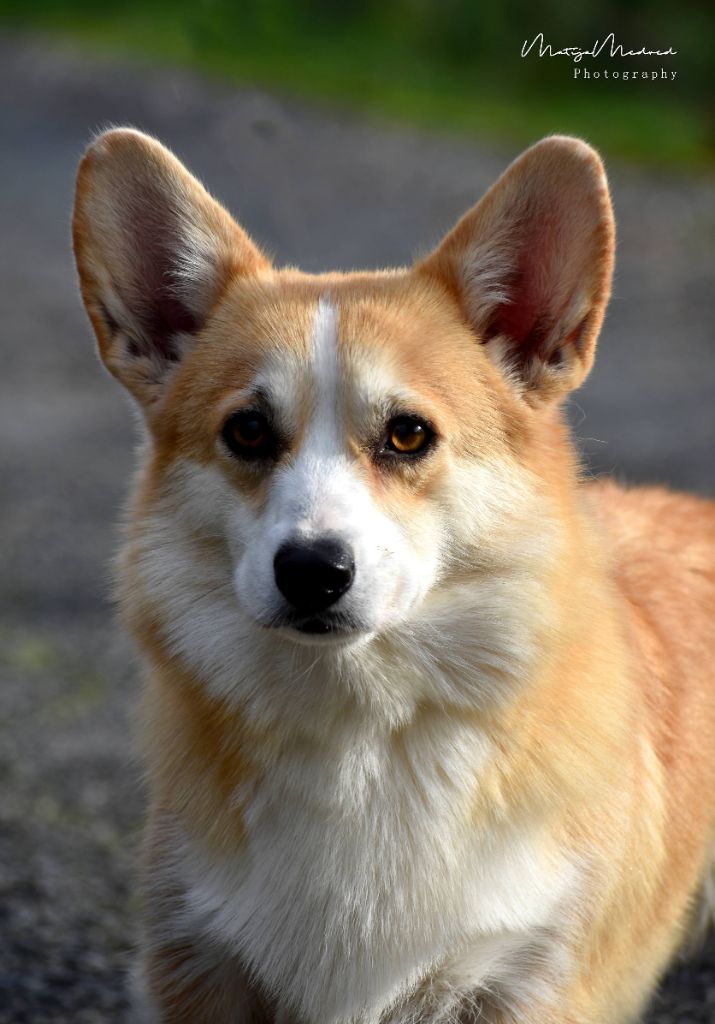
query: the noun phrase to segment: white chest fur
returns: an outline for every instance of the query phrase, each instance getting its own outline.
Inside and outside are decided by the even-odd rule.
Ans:
[[[395,740],[378,734],[336,738],[335,748],[318,752],[288,751],[272,767],[269,782],[237,795],[244,808],[248,837],[239,855],[221,860],[187,838],[179,852],[178,866],[192,928],[219,938],[240,957],[283,1006],[295,1009],[303,1020],[319,1024],[350,1019],[373,1021],[409,993],[428,972],[452,971],[460,987],[499,986],[514,974],[514,960],[561,917],[564,898],[576,883],[572,866],[547,853],[544,836],[515,823],[487,833],[475,822],[472,809],[481,771],[492,755],[489,742],[472,727],[445,719]]]

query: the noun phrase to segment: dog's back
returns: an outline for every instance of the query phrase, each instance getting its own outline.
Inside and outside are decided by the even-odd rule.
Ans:
[[[631,677],[642,693],[639,729],[650,742],[652,753],[644,765],[648,769],[633,791],[637,802],[650,790],[658,793],[662,834],[653,847],[660,855],[657,862],[644,862],[642,850],[634,845],[632,870],[647,877],[651,903],[642,903],[633,924],[633,945],[627,953],[632,959],[639,948],[642,964],[647,963],[647,952],[658,947],[653,938],[659,934],[671,949],[696,936],[711,919],[714,908],[712,874],[715,864],[715,825],[711,800],[715,786],[715,502],[658,488],[624,488],[603,480],[585,487],[586,497],[602,530],[609,554],[617,607],[629,639]],[[613,930],[621,925],[617,907]],[[694,889],[693,878],[702,879]]]

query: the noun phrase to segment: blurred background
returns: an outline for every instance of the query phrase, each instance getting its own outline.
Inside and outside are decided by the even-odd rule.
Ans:
[[[76,164],[94,130],[127,122],[161,137],[277,259],[313,270],[405,263],[432,246],[523,147],[547,132],[576,132],[600,148],[609,171],[620,235],[614,293],[593,373],[567,409],[588,471],[715,494],[713,447],[715,436],[715,13],[709,4],[653,0],[479,4],[465,0],[345,0],[339,5],[326,0],[144,0],[0,1],[0,720],[0,1024],[81,1024],[122,1020],[127,1007],[125,974],[136,929],[135,878],[143,800],[131,734],[140,673],[111,606],[111,562],[133,461],[132,415],[122,392],[100,368],[79,298],[69,244],[69,221]],[[647,1024],[715,1023],[715,957],[712,946],[670,974]],[[676,79],[574,79],[572,60],[520,54],[540,31],[551,46],[588,48],[612,31],[625,49],[676,49],[675,56],[583,59],[578,66],[591,71],[676,70]]]
[[[662,165],[712,166],[715,147],[714,67],[715,22],[711,4],[697,0],[585,0],[577,4],[562,0],[511,0],[483,3],[467,0],[245,0],[141,0],[0,0],[7,23],[46,30],[118,52],[141,54],[154,62],[181,63],[214,75],[291,92],[478,138],[495,137],[519,142],[557,130],[586,135],[605,151]],[[538,47],[522,60],[521,45],[541,32],[555,50],[571,45],[587,49],[613,31],[624,49],[677,50],[677,59],[654,56],[623,65],[641,71],[667,67],[678,72],[673,83],[603,78],[577,90],[568,88],[573,68],[566,59],[536,59]],[[589,67],[616,70],[621,62],[599,62]]]

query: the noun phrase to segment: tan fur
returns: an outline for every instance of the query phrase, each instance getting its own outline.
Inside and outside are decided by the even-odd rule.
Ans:
[[[339,311],[339,351],[358,366],[387,362],[438,425],[441,442],[431,459],[386,472],[370,456],[370,414],[344,398],[339,421],[357,474],[385,514],[405,524],[452,499],[454,465],[507,464],[533,486],[535,521],[544,503],[559,530],[554,554],[538,563],[545,618],[533,623],[536,653],[512,698],[481,709],[425,699],[389,736],[396,763],[410,764],[410,750],[451,721],[490,740],[493,751],[460,810],[467,827],[494,837],[513,826],[543,837],[543,855],[569,854],[583,878],[563,936],[569,967],[539,1004],[504,1006],[492,992],[470,992],[467,1000],[487,1021],[550,1024],[623,1024],[636,1018],[688,929],[715,840],[715,679],[712,666],[715,612],[715,505],[662,490],[624,490],[610,483],[583,484],[557,399],[581,382],[590,368],[609,291],[613,256],[613,225],[605,176],[597,155],[578,140],[549,139],[520,158],[429,258],[412,270],[314,276],[272,268],[247,237],[164,149],[137,133],[118,131],[102,137],[89,151],[79,173],[74,235],[82,292],[105,362],[143,404],[151,440],[137,490],[122,571],[123,608],[150,666],[142,723],[152,807],[147,846],[148,926],[144,968],[158,1020],[180,1022],[291,1018],[292,1008],[251,980],[236,954],[211,960],[201,937],[182,934],[167,943],[157,922],[184,898],[170,883],[175,822],[224,860],[239,856],[250,828],[244,807],[289,744],[309,760],[322,756],[320,742],[259,723],[211,690],[169,643],[164,609],[138,576],[149,523],[161,508],[174,473],[186,464],[217,469],[227,488],[262,510],[271,495],[269,481],[217,449],[216,435],[256,370],[274,352],[294,362],[297,412],[292,453],[300,450],[314,404],[299,370],[308,357],[313,310],[326,295]],[[186,204],[200,230],[219,239],[210,292],[202,309],[186,291],[197,339],[169,369],[151,367],[120,343],[135,289],[118,195],[127,175]],[[490,526],[488,551],[470,546],[446,571],[451,584],[475,583],[510,560],[527,523],[505,508]],[[384,1012],[384,1020],[429,1019],[444,980],[438,970]],[[221,538],[195,537],[207,560],[221,558]],[[345,696],[343,720],[366,714],[357,696]],[[118,309],[106,317],[105,287],[112,288]],[[535,245],[541,253],[536,272],[527,265]],[[116,248],[108,247],[101,232],[116,235]]]

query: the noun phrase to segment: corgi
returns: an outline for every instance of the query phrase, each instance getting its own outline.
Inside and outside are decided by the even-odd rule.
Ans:
[[[715,503],[658,489],[626,490],[608,482],[584,483],[562,412],[563,399],[588,375],[609,294],[614,254],[614,223],[605,170],[595,151],[577,138],[548,137],[523,153],[434,250],[408,269],[310,275],[274,264],[162,144],[133,129],[114,129],[94,140],[80,164],[72,231],[81,291],[104,363],[140,408],[145,434],[119,574],[120,606],[147,664],[140,723],[150,802],[144,865],[144,931],[139,971],[145,1020],[178,1024],[469,1024],[624,1024],[637,1019],[701,910],[715,851]]]

